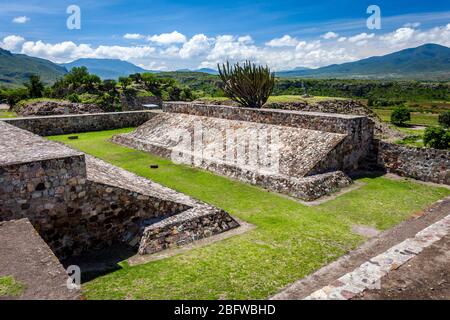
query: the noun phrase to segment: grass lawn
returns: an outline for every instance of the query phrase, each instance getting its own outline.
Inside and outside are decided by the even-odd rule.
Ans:
[[[237,236],[163,260],[132,267],[122,261],[122,269],[83,284],[84,295],[91,299],[264,299],[289,284],[311,273],[361,244],[365,239],[351,231],[352,224],[362,224],[384,230],[411,216],[415,212],[450,194],[448,189],[431,187],[408,181],[395,181],[380,177],[360,179],[367,185],[316,207],[308,207],[288,198],[200,170],[181,165],[175,165],[168,160],[106,142],[114,134],[131,131],[130,129],[79,134],[79,140],[68,140],[68,135],[50,138],[70,145],[140,175],[224,209],[233,215],[255,225],[255,229],[242,235]],[[148,164],[159,164],[159,170],[151,170]]]
[[[305,98],[299,95],[282,95],[278,96],[270,96],[268,100],[268,103],[281,103],[296,102],[303,101],[313,103],[322,101],[333,100],[345,100],[345,98],[330,97],[324,96],[314,96],[309,98]],[[211,101],[225,101],[230,100],[229,98],[225,97],[204,97],[206,98],[202,98],[198,99],[206,102]]]
[[[0,118],[14,118],[18,116],[13,112],[9,111],[6,111],[0,110]]]
[[[24,289],[24,286],[20,283],[19,283],[11,276],[7,276],[3,277],[0,277],[0,298],[3,297],[15,297],[19,296],[23,293]]]
[[[433,113],[426,113],[412,112],[411,115],[411,121],[408,122],[408,124],[413,125],[428,125],[426,126],[438,125],[438,120],[439,114]],[[380,117],[382,121],[389,122],[390,122],[390,118],[393,110],[383,109],[373,109],[376,114]]]

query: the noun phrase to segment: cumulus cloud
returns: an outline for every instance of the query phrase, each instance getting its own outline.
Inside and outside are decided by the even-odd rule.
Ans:
[[[6,37],[0,42],[0,47],[6,50],[13,51],[20,49],[20,47],[25,41],[25,39],[23,37],[15,35],[11,35]]]
[[[339,35],[337,33],[333,32],[328,32],[321,36],[324,39],[333,39],[338,37]]]
[[[215,39],[209,39],[206,35],[202,34],[197,34],[192,37],[188,42],[184,43],[180,51],[179,49],[179,54],[182,59],[187,59],[204,54],[207,54],[211,47],[211,42]],[[250,39],[242,37],[240,41],[244,42],[252,40]]]
[[[41,41],[34,42],[32,41],[28,41],[23,44],[21,52],[28,55],[35,56],[48,59],[58,63],[62,63],[72,61],[81,58],[107,58],[124,60],[135,59],[150,57],[155,52],[155,48],[147,46],[135,46],[131,47],[117,46],[107,46],[103,45],[93,48],[87,44],[80,44],[78,45],[71,41],[67,41],[54,44],[45,43]]]
[[[218,35],[213,37],[205,34],[197,34],[188,39],[182,34],[176,31],[148,37],[141,34],[129,34],[124,38],[133,40],[153,38],[150,43],[144,45],[120,46],[81,44],[70,41],[66,41],[58,43],[48,43],[41,41],[27,41],[23,37],[16,35],[9,36],[0,41],[0,46],[6,49],[51,60],[58,63],[68,62],[82,57],[91,58],[112,58],[126,60],[153,70],[173,70],[187,68],[209,67],[214,68],[218,64],[226,61],[235,62],[250,60],[256,63],[269,65],[273,70],[284,70],[299,67],[315,67],[352,61],[376,55],[382,55],[406,48],[418,46],[427,43],[434,43],[450,46],[450,24],[442,26],[424,30],[409,27],[402,27],[390,32],[379,35],[362,33],[351,36],[330,37],[336,41],[329,41],[324,37],[305,41],[301,41],[288,35],[273,39],[264,44],[256,43],[250,35]]]
[[[384,36],[380,37],[380,39],[388,43],[392,46],[396,46],[404,44],[406,42],[412,38],[415,32],[415,30],[411,28],[405,27],[401,28],[400,28],[393,32]]]
[[[292,37],[288,35],[284,35],[283,37],[279,38],[272,39],[272,40],[266,43],[267,46],[272,47],[296,47],[299,41],[295,38]]]
[[[187,41],[186,36],[182,34],[177,31],[173,31],[172,33],[164,33],[157,35],[150,36],[149,35],[148,40],[162,45],[168,45],[176,43],[184,43]]]
[[[145,36],[137,33],[131,33],[133,34],[128,33],[124,35],[123,38],[132,40],[136,40],[145,38]]]
[[[11,21],[14,23],[19,24],[23,24],[29,22],[27,21],[31,21],[29,20],[31,19],[26,16],[18,16],[20,17],[16,17]]]
[[[368,42],[368,40],[374,38],[375,34],[374,33],[370,34],[368,34],[364,32],[354,36],[348,38],[348,41],[357,45],[358,46],[366,45]]]

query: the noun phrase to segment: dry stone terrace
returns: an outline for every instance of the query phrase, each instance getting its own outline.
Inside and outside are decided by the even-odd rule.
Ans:
[[[237,227],[238,223],[222,210],[207,205],[118,168],[57,143],[51,142],[19,128],[0,122],[0,135],[4,137],[0,145],[0,153],[2,157],[0,165],[0,221],[12,221],[27,218],[58,257],[63,258],[79,254],[89,250],[108,246],[116,242],[124,242],[142,253],[152,253],[171,247],[180,245]],[[175,216],[167,222],[163,223],[164,220]]]
[[[173,159],[174,154],[183,154],[181,163],[192,164],[201,168],[273,191],[282,193],[307,201],[315,200],[350,184],[351,180],[341,171],[355,170],[367,154],[372,136],[371,123],[366,117],[312,112],[298,112],[279,110],[256,110],[232,107],[181,103],[166,103],[163,108],[167,112],[158,114],[132,133],[115,136],[113,142]],[[261,154],[271,166],[266,167],[260,158]],[[267,145],[262,144],[260,138],[266,139]],[[258,154],[252,158],[251,150]],[[242,154],[237,155],[240,149]]]

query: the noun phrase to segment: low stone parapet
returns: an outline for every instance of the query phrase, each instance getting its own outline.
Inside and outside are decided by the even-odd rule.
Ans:
[[[66,134],[96,131],[109,130],[130,127],[136,127],[144,123],[153,117],[156,113],[149,111],[130,111],[126,112],[119,112],[71,115],[47,116],[4,119],[0,120],[38,135],[45,136]]]
[[[383,141],[377,141],[375,142],[378,155],[377,160],[378,165],[387,171],[402,176],[424,181],[450,185],[450,151],[446,150],[440,150],[428,148],[419,148],[395,144]]]

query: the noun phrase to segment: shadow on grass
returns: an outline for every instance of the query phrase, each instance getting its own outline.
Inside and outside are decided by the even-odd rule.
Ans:
[[[66,268],[71,265],[76,265],[80,267],[81,271],[81,282],[83,283],[88,282],[96,278],[121,269],[120,262],[121,262],[137,254],[137,248],[132,247],[121,243],[116,243],[106,248],[88,251],[78,256],[72,257],[61,261],[64,267]]]

